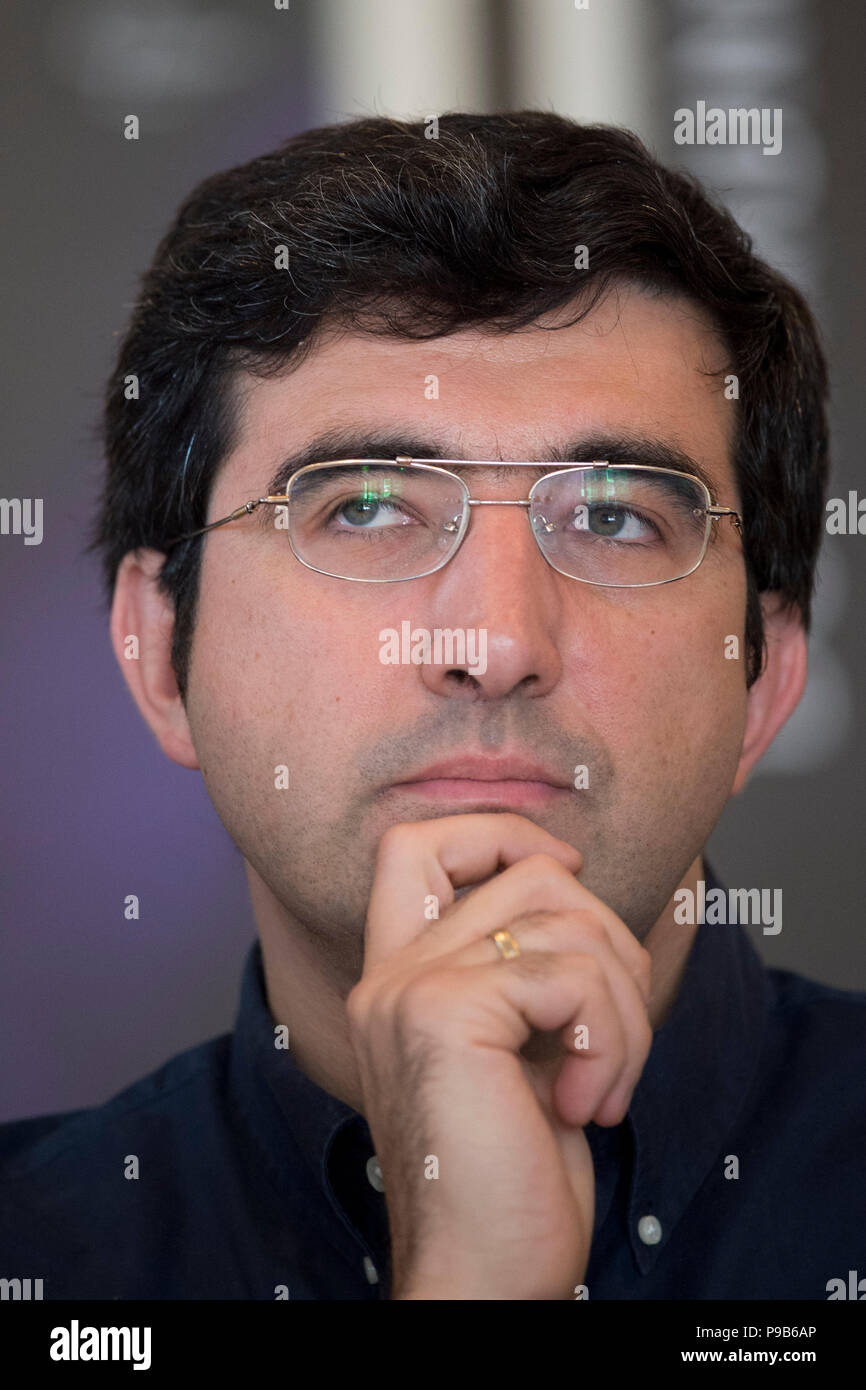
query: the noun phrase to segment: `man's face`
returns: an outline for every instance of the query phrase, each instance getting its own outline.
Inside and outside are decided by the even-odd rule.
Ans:
[[[454,559],[432,575],[403,582],[370,585],[324,576],[298,563],[270,507],[206,537],[187,709],[197,756],[212,800],[230,834],[270,895],[358,977],[362,960],[363,925],[379,838],[389,825],[460,812],[515,809],[581,850],[585,860],[581,880],[643,938],[706,841],[730,791],[740,756],[746,717],[743,635],[746,579],[739,538],[724,520],[699,569],[680,581],[641,589],[596,587],[561,575],[545,563],[522,507],[473,508],[468,533]],[[243,438],[216,478],[207,517],[212,521],[265,490],[280,461],[325,429],[342,428],[359,441],[378,434],[404,439],[414,456],[542,461],[573,442],[627,434],[679,449],[704,466],[721,505],[740,507],[731,454],[735,405],[724,396],[718,340],[694,305],[623,289],[571,328],[500,335],[469,331],[427,342],[356,336],[331,337],[284,379],[244,380]],[[382,664],[380,633],[408,622],[412,629],[487,629],[487,670],[472,677],[448,664]],[[395,784],[444,759],[473,754],[528,759],[556,773],[559,788],[501,788],[494,797],[459,786]],[[473,498],[521,498],[539,474],[522,469],[496,475],[474,467],[464,473]],[[726,659],[726,638],[739,638],[741,659]],[[573,786],[579,766],[587,767],[586,786]],[[288,790],[279,786],[278,767],[288,768]],[[438,377],[438,399],[430,399],[430,376]],[[599,453],[564,454],[580,462]]]

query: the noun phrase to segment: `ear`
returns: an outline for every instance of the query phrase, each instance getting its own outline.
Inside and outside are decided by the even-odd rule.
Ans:
[[[154,550],[140,550],[126,554],[120,565],[116,582],[110,622],[111,639],[115,654],[136,705],[166,755],[182,766],[192,769],[199,767],[184,706],[170,660],[175,615],[172,603],[158,588],[156,580],[166,556]]]
[[[772,741],[798,705],[805,687],[808,669],[806,637],[797,607],[790,607],[780,593],[761,595],[761,602],[767,651],[766,665],[761,675],[748,692],[746,726],[741,755],[732,789],[733,794],[743,790],[752,771]]]

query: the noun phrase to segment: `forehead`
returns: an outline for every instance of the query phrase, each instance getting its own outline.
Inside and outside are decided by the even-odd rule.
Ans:
[[[239,444],[225,466],[235,488],[262,489],[284,460],[322,439],[325,458],[370,452],[354,445],[380,436],[396,446],[386,452],[470,459],[549,459],[584,439],[588,448],[609,437],[634,436],[691,457],[720,493],[734,486],[731,452],[737,405],[724,394],[724,374],[730,367],[716,331],[705,313],[691,301],[621,288],[613,292],[578,323],[563,327],[569,310],[517,332],[501,333],[473,329],[429,340],[406,340],[334,330],[323,332],[302,364],[264,381],[243,373],[237,382],[240,428]]]

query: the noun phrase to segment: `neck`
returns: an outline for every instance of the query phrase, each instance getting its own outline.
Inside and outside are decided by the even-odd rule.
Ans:
[[[674,894],[642,943],[652,957],[651,989],[648,1018],[655,1032],[664,1025],[678,996],[688,959],[699,924],[684,925],[674,921]],[[706,879],[702,857],[698,855],[674,891],[689,889],[696,894],[698,881]]]
[[[335,961],[325,962],[307,934],[301,931],[251,866],[247,865],[251,896],[261,943],[268,1005],[275,1021],[289,1027],[293,1060],[311,1081],[362,1114],[363,1100],[345,1013],[345,999],[356,981]],[[673,920],[673,896],[643,942],[653,959],[649,1019],[654,1031],[664,1025],[677,998],[698,925],[679,925]],[[697,857],[676,888],[696,890],[697,881],[705,876],[701,856]]]

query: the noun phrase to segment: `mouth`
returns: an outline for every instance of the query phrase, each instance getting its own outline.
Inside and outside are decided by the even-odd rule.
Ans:
[[[487,758],[480,756],[468,756],[435,764],[389,786],[389,792],[414,796],[439,803],[450,802],[464,806],[471,804],[502,807],[540,806],[561,798],[572,791],[571,785],[559,774],[521,757]]]

